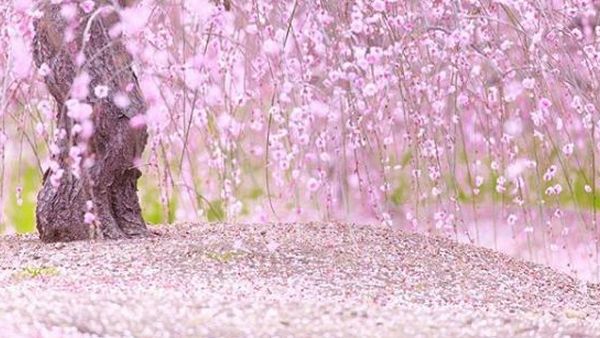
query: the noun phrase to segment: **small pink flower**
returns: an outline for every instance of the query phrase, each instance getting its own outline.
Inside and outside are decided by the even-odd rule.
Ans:
[[[56,188],[60,186],[60,182],[63,176],[64,172],[64,170],[59,168],[60,169],[55,170],[50,177],[50,180],[53,187]]]
[[[222,104],[223,102],[223,94],[221,88],[215,85],[212,85],[208,90],[205,99],[207,105],[212,106],[217,106]]]
[[[83,121],[88,119],[92,117],[93,112],[93,108],[88,104],[77,101],[78,100],[68,100],[65,104],[67,108],[67,115],[77,121]]]
[[[573,155],[572,154],[574,149],[574,145],[573,143],[569,143],[565,145],[562,148],[563,153],[567,156]]]
[[[45,77],[51,74],[51,70],[49,66],[45,63],[44,63],[39,67],[38,72],[38,74],[43,77]]]
[[[363,90],[364,95],[370,97],[374,96],[377,92],[377,88],[375,84],[374,83],[370,83],[366,85]]]
[[[152,7],[146,7],[126,8],[121,10],[121,29],[125,32],[129,34],[136,34],[144,30],[147,24],[149,19],[152,12]]]
[[[554,216],[557,218],[561,218],[563,214],[563,212],[559,209],[557,208],[554,213]]]
[[[141,79],[140,83],[140,87],[148,103],[153,104],[157,102],[161,99],[161,90],[157,84],[157,82],[152,77],[146,76]]]
[[[60,153],[60,149],[57,144],[53,143],[49,145],[49,148],[50,154],[54,155],[58,155]]]
[[[121,92],[118,93],[114,95],[113,101],[118,108],[125,109],[131,104],[131,102],[128,96],[125,94]]]
[[[517,220],[518,219],[516,215],[512,214],[510,214],[507,219],[507,223],[510,225],[515,225]]]
[[[553,179],[557,171],[557,169],[556,165],[551,165],[548,169],[543,176],[544,181],[549,181]]]
[[[71,94],[74,99],[83,100],[88,96],[89,92],[88,87],[91,80],[90,76],[87,72],[83,72],[77,76],[74,80],[73,84],[71,88]]]
[[[245,31],[249,34],[253,35],[257,33],[258,32],[258,28],[257,28],[256,24],[248,24],[245,29]]]
[[[374,10],[379,12],[383,12],[386,8],[386,6],[385,1],[381,0],[374,0],[372,4]]]
[[[88,224],[92,224],[96,219],[95,215],[94,214],[90,212],[86,212],[84,216],[84,223]]]
[[[76,55],[76,63],[78,66],[82,66],[85,62],[86,61],[86,57],[84,53],[82,52],[81,52]]]
[[[527,89],[533,89],[535,86],[535,79],[531,78],[527,78],[522,81],[522,86]]]
[[[265,53],[266,54],[270,56],[275,56],[279,54],[280,50],[280,46],[275,41],[271,39],[267,39],[263,44],[263,49]]]
[[[90,139],[94,132],[94,126],[93,122],[89,119],[82,121],[81,126],[80,136],[84,139]]]
[[[88,14],[92,12],[95,6],[95,4],[93,0],[86,0],[81,3],[80,2],[80,6],[85,13]]]
[[[354,33],[358,34],[362,32],[364,24],[363,23],[360,19],[356,20],[353,20],[350,27],[350,30]]]
[[[109,92],[109,88],[107,86],[103,85],[99,85],[94,88],[94,93],[97,98],[105,98],[107,97]]]
[[[140,114],[134,116],[130,119],[129,124],[132,128],[136,129],[141,128],[146,125],[146,118],[144,115]]]
[[[75,20],[77,16],[77,8],[75,4],[69,4],[71,3],[62,5],[60,13],[63,18],[68,22],[71,22]]]
[[[552,102],[547,98],[541,98],[539,102],[539,105],[540,109],[547,109],[551,107],[552,106]]]
[[[318,180],[314,178],[310,177],[307,183],[307,184],[309,191],[314,192],[318,190],[320,185]]]
[[[32,58],[32,54],[30,50],[29,46],[22,37],[18,36],[12,39],[11,44],[12,53],[12,57],[14,61],[12,65],[14,74],[17,79],[22,79],[29,76],[31,68]]]

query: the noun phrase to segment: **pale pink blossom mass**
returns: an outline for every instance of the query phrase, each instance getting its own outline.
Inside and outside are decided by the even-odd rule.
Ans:
[[[597,94],[600,83],[600,15],[596,1],[538,0],[487,1],[471,0],[275,1],[267,0],[245,1],[83,1],[48,0],[60,7],[60,17],[67,27],[56,43],[77,50],[79,30],[84,18],[114,16],[118,23],[108,28],[110,38],[121,41],[133,60],[121,71],[134,71],[136,78],[125,84],[116,84],[113,78],[92,79],[85,69],[100,56],[73,49],[69,69],[56,69],[51,61],[36,68],[33,61],[34,20],[42,16],[37,1],[0,1],[0,80],[1,152],[6,160],[2,170],[6,193],[0,195],[3,209],[13,205],[18,181],[36,171],[35,181],[50,167],[48,178],[56,188],[67,174],[56,165],[57,145],[68,144],[76,168],[94,162],[92,147],[84,147],[95,131],[93,120],[99,104],[113,104],[127,113],[125,126],[148,129],[148,148],[138,163],[144,175],[139,190],[145,216],[157,223],[193,221],[289,221],[340,220],[425,232],[496,249],[593,280],[600,280],[600,233],[598,225],[600,124]],[[65,72],[72,81],[65,107],[56,105],[43,82],[55,81]],[[32,211],[35,196],[30,185],[21,183],[24,212]],[[69,130],[58,130],[56,120],[64,116],[73,120]],[[16,216],[0,214],[0,224],[16,224]],[[145,102],[135,102],[139,90]],[[272,243],[272,253],[282,250]]]

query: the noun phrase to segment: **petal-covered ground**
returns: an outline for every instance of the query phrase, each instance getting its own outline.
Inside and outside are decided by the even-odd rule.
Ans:
[[[190,224],[160,228],[161,236],[139,240],[42,245],[35,237],[0,237],[0,335],[6,337],[76,337],[85,336],[186,337],[269,337],[273,336],[390,337],[553,337],[557,336],[590,337],[600,336],[600,286],[583,282],[545,267],[520,261],[490,250],[387,228],[330,223],[308,224]]]

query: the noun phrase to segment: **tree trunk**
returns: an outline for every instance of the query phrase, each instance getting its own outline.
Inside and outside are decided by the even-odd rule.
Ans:
[[[145,235],[148,231],[142,217],[137,194],[137,181],[141,174],[134,164],[141,156],[147,141],[146,127],[136,128],[130,127],[130,119],[136,115],[144,113],[146,108],[137,79],[131,67],[132,59],[118,37],[110,38],[109,30],[119,21],[118,14],[111,8],[95,13],[107,1],[97,0],[93,11],[86,13],[78,6],[76,18],[67,22],[68,15],[61,13],[61,5],[52,4],[46,0],[40,7],[44,15],[34,23],[35,35],[33,47],[34,59],[39,69],[46,69],[44,79],[49,91],[57,102],[57,128],[65,131],[57,142],[60,152],[52,156],[63,173],[58,184],[52,178],[57,178],[56,169],[45,172],[42,188],[37,197],[36,221],[40,238],[46,242],[81,240],[96,238],[118,239]],[[75,77],[83,72],[89,75],[89,95],[78,101],[92,106],[93,135],[84,138],[76,129],[78,121],[68,115],[67,103],[73,97],[72,86]],[[81,165],[81,172],[74,171],[72,157],[68,153],[73,145],[83,145],[86,158],[93,158],[93,165],[87,166]],[[122,92],[128,99],[128,104],[115,104],[114,96]],[[108,86],[108,96],[95,95],[94,90],[98,86]],[[84,223],[86,211],[95,216],[95,220],[91,217]]]

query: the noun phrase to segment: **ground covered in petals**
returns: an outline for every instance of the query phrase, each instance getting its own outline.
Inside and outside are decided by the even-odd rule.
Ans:
[[[463,337],[500,336],[505,337],[566,336],[591,337],[600,335],[600,285],[583,282],[545,267],[520,261],[489,250],[387,228],[330,223],[310,224],[189,224],[160,228],[160,236],[140,240],[42,245],[35,237],[0,237],[0,331],[4,337],[134,336],[138,337],[343,336],[414,337],[459,336]]]

